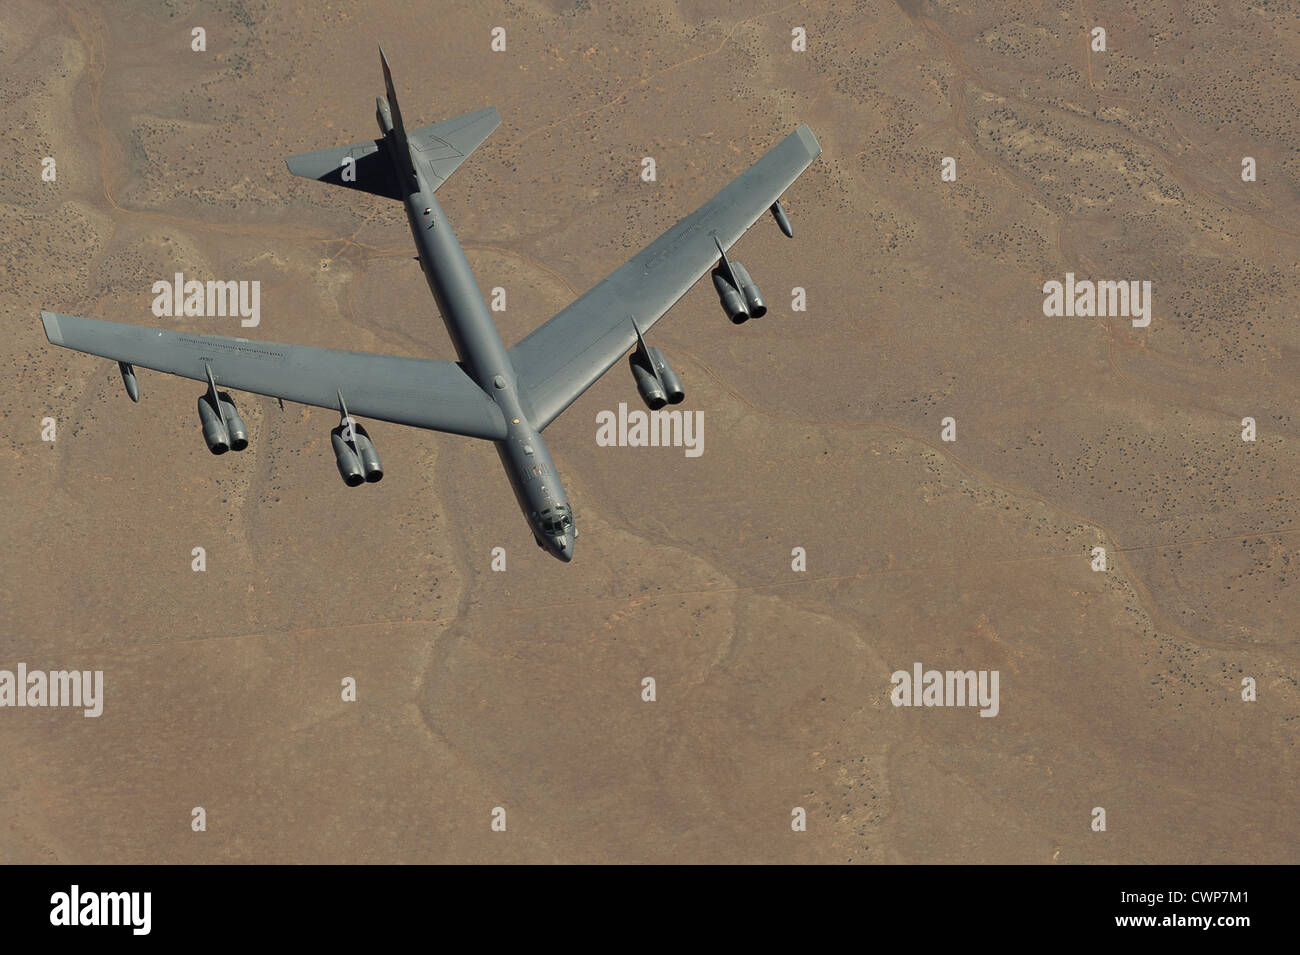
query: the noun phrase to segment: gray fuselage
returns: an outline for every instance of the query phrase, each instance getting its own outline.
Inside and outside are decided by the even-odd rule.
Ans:
[[[418,164],[411,168],[408,149],[394,133],[386,102],[380,97],[377,116],[399,179],[404,185],[404,206],[423,270],[463,368],[500,410],[506,423],[507,437],[494,443],[520,507],[539,545],[563,561],[571,560],[577,534],[567,496],[540,432],[531,423],[517,389],[517,376],[463,250]]]

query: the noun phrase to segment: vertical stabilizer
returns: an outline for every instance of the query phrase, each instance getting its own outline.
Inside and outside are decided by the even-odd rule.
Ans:
[[[381,45],[379,49],[386,88],[386,96],[392,119],[394,134],[399,153],[406,156],[406,165],[413,175],[415,171],[411,157],[407,136],[394,87],[389,65]]]

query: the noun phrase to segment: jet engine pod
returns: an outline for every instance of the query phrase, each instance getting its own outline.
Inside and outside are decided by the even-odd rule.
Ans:
[[[727,271],[721,267],[717,267],[712,272],[713,283],[718,294],[723,309],[729,319],[735,324],[741,324],[748,320],[750,315],[746,307],[744,298],[740,292],[731,282]]]
[[[655,372],[641,361],[639,353],[634,351],[629,358],[629,363],[639,392],[643,400],[651,410],[657,410],[663,407],[668,401],[663,386]]]
[[[361,465],[365,481],[375,483],[383,479],[384,473],[379,457],[373,443],[364,427],[356,423],[354,427],[354,443],[357,456]]]
[[[732,263],[732,271],[734,276],[739,284],[739,291],[743,295],[746,309],[750,317],[757,318],[763,317],[767,311],[765,303],[758,288],[744,266],[738,263]]]
[[[229,441],[229,449],[235,451],[242,451],[248,447],[248,433],[245,425],[237,410],[232,397],[229,392],[219,392],[219,398],[220,404],[225,420]]]
[[[668,403],[675,404],[682,402],[685,396],[683,386],[679,378],[660,349],[651,346],[648,350],[655,371],[661,384]]]
[[[340,474],[345,483],[350,487],[356,487],[365,482],[366,478],[358,454],[346,440],[344,425],[338,425],[331,432],[331,442],[336,458],[336,463]]]
[[[230,448],[230,436],[212,399],[210,394],[206,393],[198,398],[198,411],[204,439],[211,453],[218,455],[226,453]]]

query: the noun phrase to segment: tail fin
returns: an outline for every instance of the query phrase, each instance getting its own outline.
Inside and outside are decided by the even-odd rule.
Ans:
[[[408,140],[393,83],[390,67],[381,46],[379,50],[386,89],[386,95],[393,123],[395,139],[400,152],[406,153],[407,163],[413,174],[414,168],[410,158]]]
[[[385,130],[382,138],[287,157],[288,168],[293,174],[400,200],[412,190],[417,161],[430,189],[436,191],[501,122],[496,108],[488,107],[428,126],[417,128],[408,135],[400,112],[388,62],[381,46],[380,53],[386,88],[387,117],[380,103],[380,127]],[[403,183],[402,166],[410,173],[411,179]],[[395,164],[390,159],[390,153],[398,160]]]

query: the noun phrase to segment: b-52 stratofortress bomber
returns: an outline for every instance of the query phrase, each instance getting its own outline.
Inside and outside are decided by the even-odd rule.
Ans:
[[[681,381],[659,349],[647,346],[643,336],[709,270],[724,312],[734,324],[766,314],[761,292],[743,266],[727,257],[727,250],[768,210],[787,237],[794,233],[779,198],[821,151],[808,125],[800,126],[694,213],[682,219],[624,265],[512,347],[505,348],[461,246],[434,194],[501,121],[491,107],[408,132],[404,126],[386,57],[380,49],[387,96],[376,99],[381,138],[288,157],[291,173],[403,202],[421,265],[460,360],[417,359],[187,333],[42,312],[46,337],[54,344],[117,361],[130,399],[140,400],[135,365],[192,379],[208,385],[197,406],[204,439],[213,454],[247,448],[248,434],[228,388],[339,411],[342,421],[330,434],[338,468],[348,486],[381,480],[383,472],[373,441],[352,415],[492,441],[538,545],[565,562],[572,560],[577,533],[572,508],[541,433],[626,353],[641,397],[653,411],[685,399]]]

